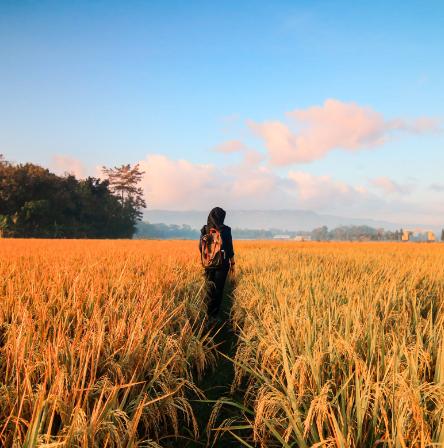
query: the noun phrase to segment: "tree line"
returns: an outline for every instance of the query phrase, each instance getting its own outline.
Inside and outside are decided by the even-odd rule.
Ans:
[[[141,239],[178,239],[195,240],[200,238],[200,231],[185,224],[181,225],[158,223],[140,222],[137,226],[137,231],[134,238]],[[235,228],[231,230],[233,238],[238,239],[272,239],[275,234],[282,233],[282,231],[277,230],[243,229]]]
[[[352,225],[350,226],[342,226],[331,229],[326,226],[316,228],[311,231],[292,231],[280,229],[250,229],[232,228],[233,239],[257,239],[270,240],[280,235],[285,235],[286,238],[292,239],[299,237],[316,241],[400,241],[403,231],[402,229],[393,231],[380,228],[374,228],[365,225],[357,226]],[[172,224],[140,222],[137,226],[137,232],[135,237],[139,239],[198,239],[200,235],[200,231],[188,225],[176,225]]]
[[[0,236],[6,237],[67,238],[131,238],[136,231],[136,227],[142,216],[142,209],[146,207],[142,190],[139,186],[143,173],[138,166],[124,165],[112,168],[103,167],[104,179],[93,177],[78,179],[72,174],[59,176],[40,166],[32,163],[16,164],[8,161],[0,154]]]
[[[341,226],[330,230],[325,226],[319,227],[313,230],[310,234],[312,240],[319,241],[401,241],[403,233],[403,229],[396,230],[392,231],[381,228],[373,228],[369,226],[362,225],[360,226]],[[412,240],[419,241],[426,241],[427,237],[426,233],[415,236]],[[444,242],[444,228],[440,239]]]

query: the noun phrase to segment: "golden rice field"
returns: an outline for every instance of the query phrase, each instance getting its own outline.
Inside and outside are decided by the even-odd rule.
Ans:
[[[425,447],[444,446],[444,244],[235,242],[238,272],[233,295],[231,322],[238,336],[232,393],[220,398],[207,422],[196,422],[195,402],[205,397],[199,387],[201,377],[216,373],[222,356],[205,330],[204,289],[196,242],[0,240],[0,446],[83,447],[184,446],[184,434],[200,443],[206,424],[213,442],[227,433],[239,446],[268,447]],[[237,409],[235,417],[224,418],[223,408]]]

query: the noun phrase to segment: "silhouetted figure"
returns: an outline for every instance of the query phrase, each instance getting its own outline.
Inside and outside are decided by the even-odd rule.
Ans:
[[[207,289],[206,298],[207,310],[209,318],[213,320],[217,318],[221,305],[225,283],[229,270],[234,275],[234,268],[235,264],[231,228],[223,224],[226,213],[221,207],[216,207],[211,210],[208,217],[207,224],[202,227],[199,244],[199,248],[207,282]]]

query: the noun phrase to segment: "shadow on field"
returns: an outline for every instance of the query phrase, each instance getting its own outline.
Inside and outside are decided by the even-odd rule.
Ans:
[[[213,447],[240,447],[240,442],[227,433],[221,434],[214,443],[215,430],[211,431],[209,435],[207,432],[207,425],[211,415],[215,402],[222,397],[228,397],[234,401],[238,402],[242,402],[243,395],[240,391],[231,396],[230,390],[234,377],[234,366],[230,359],[235,357],[237,345],[237,336],[232,327],[230,320],[230,315],[233,299],[235,292],[235,283],[229,280],[226,285],[225,288],[221,311],[221,323],[214,330],[215,334],[214,338],[220,353],[217,364],[214,369],[209,369],[208,371],[197,385],[202,390],[208,401],[195,401],[192,403],[196,418],[199,423],[200,436],[198,441],[184,443],[182,446],[189,448],[206,446]],[[217,419],[213,427],[218,425],[225,419],[240,417],[239,410],[233,407],[223,406],[218,414]]]
[[[199,437],[195,441],[188,426],[184,426],[179,436],[164,437],[161,442],[164,447],[176,447],[187,448],[206,447],[225,448],[242,446],[241,442],[227,432],[216,433],[215,428],[228,419],[239,421],[242,415],[240,410],[234,406],[221,405],[216,418],[208,432],[208,423],[212,417],[213,410],[218,399],[224,398],[236,403],[243,403],[243,389],[239,387],[233,395],[230,390],[234,379],[234,365],[232,361],[236,354],[238,337],[232,326],[230,318],[232,304],[236,291],[236,284],[239,280],[238,276],[234,282],[228,278],[225,287],[220,314],[220,322],[214,326],[212,330],[214,341],[218,348],[219,353],[216,365],[208,368],[204,375],[196,384],[205,396],[204,400],[189,399],[199,427]],[[249,434],[244,434],[236,429],[236,435],[247,438]],[[251,440],[247,440],[250,446],[254,446]]]

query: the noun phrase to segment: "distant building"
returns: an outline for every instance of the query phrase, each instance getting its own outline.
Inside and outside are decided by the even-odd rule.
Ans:
[[[294,241],[298,241],[300,242],[307,241],[311,241],[311,236],[307,235],[302,235],[304,236],[298,235],[294,237]]]
[[[288,240],[290,239],[290,235],[276,235],[272,238],[274,239],[279,240]]]
[[[409,241],[412,234],[412,232],[408,230],[403,230],[403,232],[401,238],[402,241]]]
[[[423,231],[422,229],[418,229],[414,231],[408,230],[404,230],[401,237],[402,241],[427,242],[435,242],[436,240],[436,235],[431,231]]]

